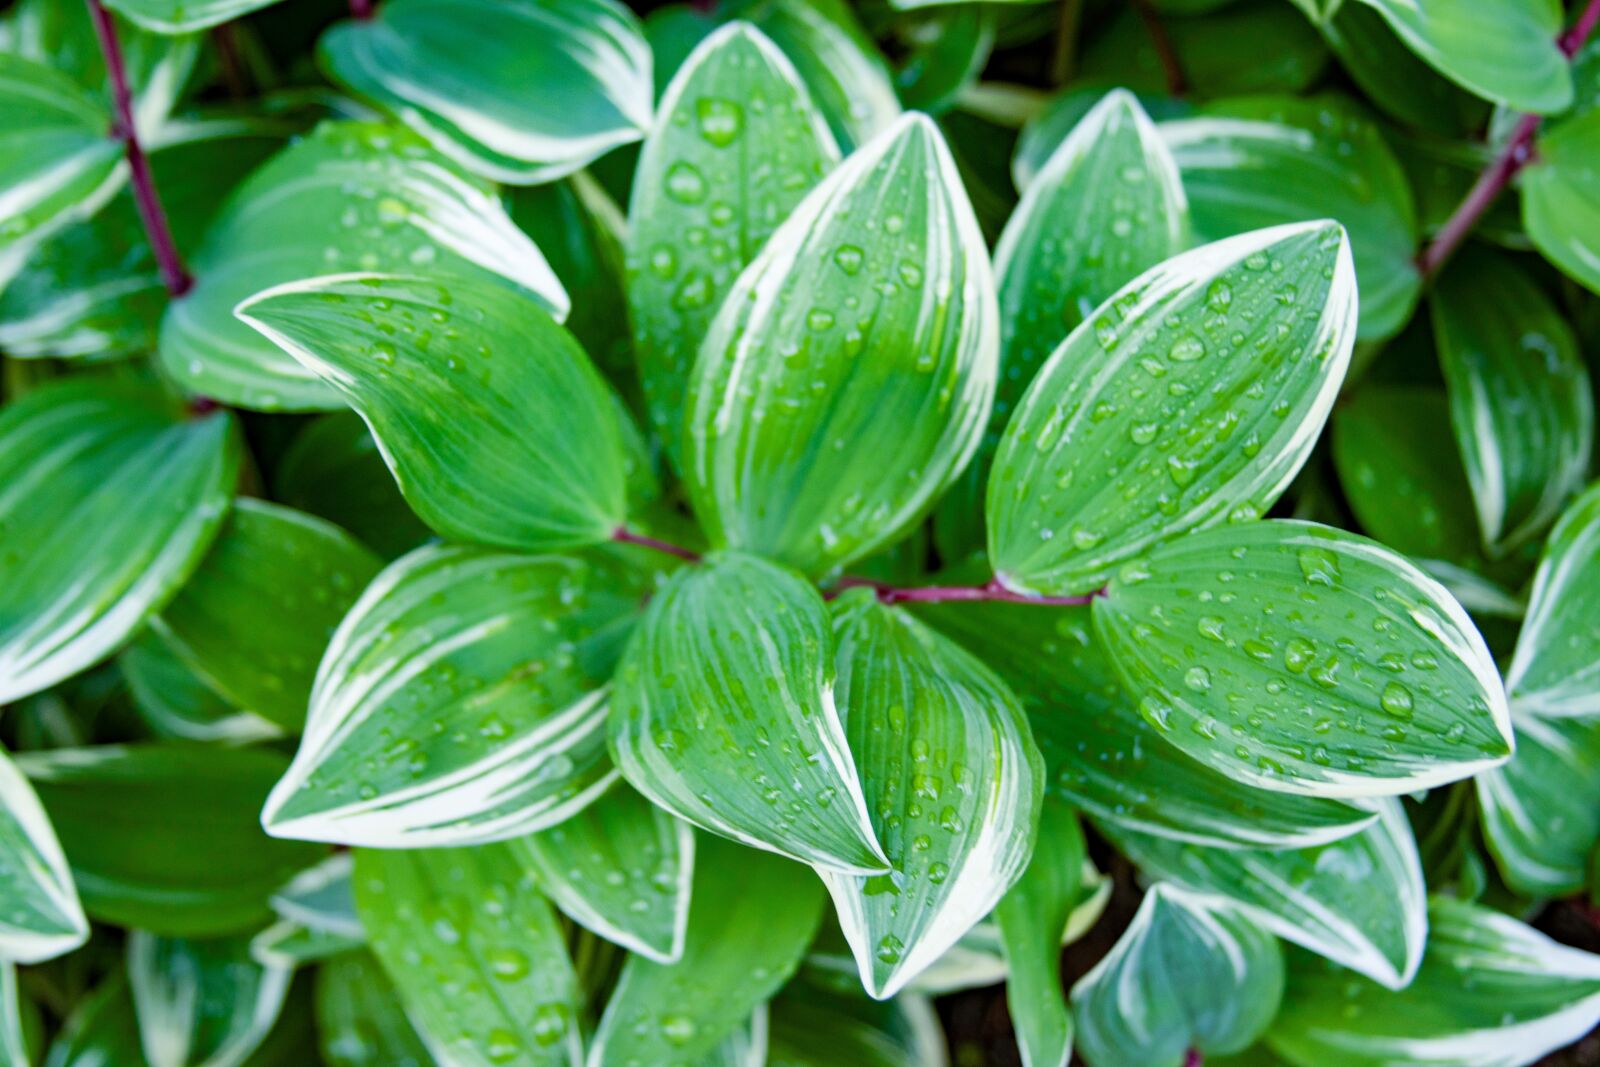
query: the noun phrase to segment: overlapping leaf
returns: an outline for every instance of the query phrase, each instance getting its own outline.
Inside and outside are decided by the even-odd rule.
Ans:
[[[323,1056],[332,1067],[431,1067],[436,1062],[411,1023],[382,967],[371,955],[362,950],[331,959],[318,969],[316,977],[316,1014]]]
[[[230,1067],[244,1063],[265,1038],[282,1010],[292,972],[285,966],[262,966],[251,958],[248,937],[196,940],[158,936],[136,930],[130,935],[127,951],[129,981],[139,1025],[141,1044],[149,1067]]]
[[[1529,896],[1557,896],[1581,891],[1585,883],[1590,857],[1600,836],[1600,784],[1593,770],[1600,762],[1600,721],[1590,718],[1547,718],[1525,713],[1516,718],[1517,751],[1507,764],[1479,776],[1475,781],[1484,837],[1508,886]]]
[[[147,627],[115,660],[136,708],[156,737],[208,742],[240,744],[280,736],[281,727],[249,711],[239,711],[193,671],[158,633]]]
[[[1600,712],[1600,633],[1595,632],[1595,619],[1600,616],[1600,486],[1592,487],[1572,503],[1551,533],[1534,579],[1529,606],[1514,658],[1506,674],[1506,689],[1518,709],[1543,715],[1585,715]]]
[[[279,0],[108,0],[106,5],[151,32],[172,35],[193,33],[225,23],[275,3]]]
[[[0,914],[0,961],[31,963],[63,954],[79,946],[89,935],[88,925],[63,851],[32,787],[7,755],[0,751],[0,887],[4,888],[6,907]]]
[[[1566,273],[1595,292],[1600,292],[1600,206],[1600,170],[1595,167],[1596,152],[1600,150],[1600,109],[1594,109],[1553,127],[1537,139],[1534,160],[1521,177],[1524,228],[1538,250]]]

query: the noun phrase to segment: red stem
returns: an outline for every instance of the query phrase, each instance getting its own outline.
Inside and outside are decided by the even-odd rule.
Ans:
[[[349,8],[352,17],[358,20],[369,20],[373,14],[373,0],[349,0]]]
[[[1007,588],[996,578],[982,585],[964,586],[941,586],[897,587],[870,579],[846,576],[838,581],[836,589],[840,591],[851,588],[868,588],[873,590],[881,603],[975,601],[1001,602],[1049,606],[1082,606],[1105,594],[1103,590],[1079,596],[1036,596],[1019,593]]]
[[[1184,1067],[1203,1067],[1204,1060],[1203,1055],[1198,1049],[1191,1049],[1187,1051],[1184,1062]]]
[[[1142,22],[1156,52],[1162,68],[1169,95],[1176,97],[1183,95],[1186,90],[1186,81],[1179,58],[1163,23],[1149,0],[1132,0],[1132,5]]]
[[[86,0],[113,89],[115,117],[111,133],[123,142],[137,208],[166,288],[173,297],[181,296],[192,286],[192,279],[185,268],[172,237],[146,157],[139,142],[134,119],[132,95],[121,50],[110,14],[99,0]]]
[[[612,541],[648,548],[693,563],[700,562],[702,558],[700,554],[686,548],[655,538],[630,531],[625,527],[618,527],[612,534]]]

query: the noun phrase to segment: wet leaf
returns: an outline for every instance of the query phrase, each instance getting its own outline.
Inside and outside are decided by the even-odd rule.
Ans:
[[[1600,836],[1600,783],[1592,769],[1600,764],[1600,721],[1586,718],[1547,718],[1520,712],[1515,720],[1517,749],[1510,762],[1475,779],[1484,838],[1506,883],[1518,892],[1533,897],[1555,897],[1580,892],[1585,885],[1589,859]]]
[[[1596,633],[1595,620],[1600,609],[1600,486],[1594,486],[1572,503],[1550,535],[1536,573],[1528,611],[1506,679],[1506,689],[1518,710],[1549,716],[1593,714],[1600,711],[1600,633]]]
[[[69,952],[87,940],[89,930],[74,882],[56,835],[34,791],[12,760],[0,749],[0,885],[6,886],[6,908],[0,915],[0,958],[8,962],[33,963]]]
[[[331,1067],[433,1067],[435,1061],[402,1008],[387,975],[372,956],[364,951],[345,954],[330,960],[318,969],[316,977],[316,1012],[323,1056]]]
[[[129,981],[137,1015],[142,1049],[150,1067],[219,1067],[243,1063],[269,1034],[283,1007],[292,972],[284,967],[264,967],[251,958],[249,937],[196,940],[158,936],[137,930],[130,933],[127,950]]]

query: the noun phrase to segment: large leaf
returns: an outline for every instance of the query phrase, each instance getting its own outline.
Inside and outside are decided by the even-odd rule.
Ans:
[[[117,11],[138,25],[152,32],[171,35],[192,33],[219,25],[273,4],[279,0],[106,0],[106,6]]]
[[[1485,249],[1470,249],[1450,262],[1429,300],[1440,361],[1449,389],[1452,422],[1476,505],[1481,533],[1490,553],[1498,556],[1541,533],[1556,518],[1569,496],[1584,484],[1593,443],[1595,414],[1589,375],[1573,332],[1552,300],[1513,261]]]
[[[323,1057],[331,1067],[434,1067],[435,1061],[402,1008],[387,975],[372,956],[364,951],[348,953],[330,960],[318,968],[316,978],[316,1012]]]
[[[1332,96],[1313,99],[1267,96],[1220,101],[1203,107],[1195,117],[1164,122],[1160,128],[1181,170],[1195,234],[1202,240],[1213,240],[1259,227],[1326,217],[1336,220],[1348,229],[1360,294],[1360,331],[1363,338],[1380,338],[1395,333],[1409,318],[1421,285],[1414,263],[1418,235],[1411,192],[1404,172],[1375,125],[1348,101]]]
[[[344,275],[291,282],[259,294],[242,304],[237,315],[335,388],[368,423],[407,500],[422,519],[448,538],[531,549],[561,548],[606,541],[625,518],[627,462],[618,408],[603,380],[568,332],[527,296],[483,280],[434,281],[411,276]]]
[[[1600,150],[1600,109],[1595,109],[1555,126],[1537,139],[1533,160],[1521,176],[1523,223],[1530,239],[1545,257],[1590,289],[1600,293],[1600,170],[1595,167],[1596,152]]]
[[[241,744],[282,735],[282,728],[253,713],[238,710],[192,670],[157,632],[147,628],[119,655],[116,662],[138,712],[157,738]]]
[[[239,499],[217,541],[178,596],[152,622],[153,627],[212,688],[236,706],[294,732],[303,724],[317,664],[336,626],[381,566],[379,559],[338,528],[294,510],[250,498]]]
[[[392,113],[461,165],[492,180],[517,184],[549,182],[578,169],[615,147],[638,140],[651,125],[651,55],[635,17],[618,2],[598,0],[384,0],[373,17],[348,21],[332,28],[319,42],[319,58],[335,82]]]
[[[33,963],[69,952],[87,940],[89,929],[63,851],[33,789],[7,755],[0,750],[0,886],[4,889],[5,908],[0,913],[0,960]]]
[[[389,848],[476,843],[513,837],[560,821],[596,797],[616,777],[605,759],[606,682],[650,579],[625,550],[607,548],[573,556],[509,554],[462,546],[425,546],[391,565],[370,585],[336,632],[318,673],[305,733],[292,768],[273,791],[262,817],[269,834]]]
[[[317,858],[320,850],[305,844],[273,841],[261,832],[258,813],[272,783],[286,769],[283,758],[263,750],[149,744],[31,752],[18,758],[18,766],[30,777],[58,834],[86,909],[95,919],[173,936],[206,937],[236,932],[259,924],[271,915],[268,898],[285,880]]]
[[[628,242],[628,296],[639,369],[652,425],[675,458],[681,445],[685,394],[696,354],[725,292],[808,191],[838,162],[838,148],[790,61],[760,32],[746,23],[732,22],[699,44],[669,84],[660,105],[661,120],[645,143],[634,178]]]
[[[1398,1067],[1521,1067],[1582,1036],[1600,1022],[1600,962],[1593,954],[1564,947],[1510,917],[1473,905],[1440,896],[1431,902],[1429,946],[1414,982],[1398,993],[1309,955],[1292,953],[1287,993],[1281,1012],[1266,1038],[1271,1047],[1294,1067]]]
[[[1581,495],[1564,514],[1550,535],[1535,576],[1529,606],[1512,662],[1506,674],[1506,689],[1518,710],[1545,715],[1585,715],[1600,713],[1600,633],[1595,624],[1600,615],[1600,484]]]
[[[285,967],[263,967],[251,959],[249,937],[237,937],[203,940],[163,937],[133,930],[127,945],[128,973],[145,1057],[151,1067],[233,1067],[244,1062],[268,1035],[282,1010],[292,973]]]
[[[1363,3],[1340,3],[1330,5],[1334,10],[1317,25],[1346,72],[1374,105],[1407,125],[1447,136],[1462,134],[1480,127],[1489,107],[1433,70],[1406,45],[1375,7]]]
[[[858,151],[810,193],[734,283],[704,342],[689,389],[685,472],[696,513],[714,544],[762,552],[810,574],[839,567],[899,538],[951,482],[979,444],[994,385],[999,326],[987,251],[943,138],[927,116],[911,114]]]
[[[835,700],[833,642],[827,610],[815,589],[793,572],[753,556],[727,552],[679,573],[652,599],[617,672],[610,725],[610,746],[618,767],[638,791],[686,820],[744,843],[845,872],[882,874],[889,865],[876,839]]]
[[[1414,566],[1368,539],[1311,523],[1274,520],[1201,532],[1165,546],[1126,568],[1094,604],[1094,624],[1130,690],[1140,695],[1140,710],[1171,743],[1231,777],[1267,788],[1327,797],[1404,794],[1466,777],[1505,761],[1512,749],[1510,722],[1500,678],[1482,637],[1450,594]]]
[[[703,836],[699,839],[687,929],[681,958],[665,965],[637,955],[628,959],[589,1048],[588,1067],[694,1067],[748,1018],[752,1010],[783,986],[798,965],[817,928],[825,900],[820,886],[804,869],[778,857],[746,849],[717,837]]]
[[[0,411],[0,672],[0,703],[47,688],[107,657],[169,599],[196,566],[223,519],[234,485],[239,456],[229,417],[221,412],[188,420],[154,387],[99,379],[77,379],[41,387]]]
[[[1600,720],[1589,718],[1546,718],[1521,712],[1515,720],[1517,749],[1510,762],[1475,778],[1484,838],[1507,884],[1520,893],[1535,897],[1568,895],[1584,888],[1590,858],[1600,837],[1600,777],[1593,772],[1600,763]]]
[[[1308,456],[1343,379],[1355,335],[1356,297],[1349,247],[1340,225],[1322,222],[1278,227],[1223,240],[1169,260],[1140,276],[1092,314],[1052,355],[1022,400],[1002,438],[986,492],[989,557],[999,580],[1011,590],[1040,594],[1085,594],[1103,585],[1120,563],[1195,527],[1259,517],[1281,493]]]
[[[989,912],[1026,868],[1038,822],[1044,770],[1020,703],[999,678],[969,653],[900,609],[881,605],[869,590],[850,590],[833,602],[838,682],[835,697],[878,840],[892,869],[866,877],[821,870],[868,993],[879,1000],[893,995],[938,958]]]
[[[568,306],[566,295],[537,248],[514,225],[488,184],[472,178],[407,130],[368,123],[327,123],[267,162],[233,193],[192,258],[195,287],[169,306],[161,326],[160,357],[166,372],[187,389],[234,405],[261,410],[335,409],[343,405],[337,391],[233,316],[241,300],[272,286],[309,277],[352,271],[425,271],[435,279],[464,277],[496,281],[531,294],[562,317]]]
[[[1390,988],[1399,989],[1411,982],[1421,958],[1427,933],[1427,900],[1415,838],[1398,799],[1381,801],[1379,820],[1362,832],[1320,847],[1272,851],[1199,848],[1164,839],[1106,827],[1109,837],[1145,874],[1179,884],[1193,892],[1234,904],[1272,933],[1336,961]]]
[[[577,979],[567,953],[559,921],[515,852],[502,844],[471,848],[358,852],[354,877],[358,909],[375,953],[396,986],[400,1000],[438,1058],[458,1067],[527,1067],[577,1064],[580,1056]]]
[[[608,940],[658,962],[671,963],[682,954],[690,897],[690,886],[694,863],[694,835],[687,824],[656,806],[620,782],[586,808],[549,829],[510,841],[507,846],[521,855],[545,893],[567,916]]]
[[[1263,1032],[1277,1011],[1284,987],[1284,959],[1274,938],[1241,913],[1227,907],[1215,908],[1166,884],[1157,884],[1147,893],[1133,921],[1109,953],[1072,988],[1072,1000],[1080,1053],[1092,1067],[1181,1067],[1191,1047],[1208,1055],[1241,1052]]]

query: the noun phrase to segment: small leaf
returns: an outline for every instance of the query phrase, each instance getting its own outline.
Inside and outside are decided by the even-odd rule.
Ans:
[[[283,1008],[292,972],[284,967],[263,967],[251,958],[248,937],[202,940],[162,937],[137,930],[130,932],[127,948],[128,972],[145,1057],[151,1067],[222,1067],[243,1063],[268,1035]]]
[[[371,17],[342,22],[325,33],[317,46],[320,61],[336,84],[392,113],[461,165],[491,180],[516,184],[547,183],[579,169],[615,147],[638,140],[651,124],[651,55],[636,18],[619,3],[596,0],[385,0]]]
[[[1412,980],[1421,959],[1427,934],[1427,902],[1422,869],[1412,831],[1398,800],[1380,801],[1378,821],[1359,833],[1320,847],[1271,851],[1198,848],[1106,826],[1108,837],[1147,875],[1172,882],[1203,896],[1221,899],[1238,908],[1272,933],[1350,968],[1390,988],[1402,989]]]
[[[75,1005],[63,1027],[51,1043],[45,1062],[52,1067],[150,1067],[143,1055],[134,1007],[126,977],[120,968]]]
[[[577,982],[557,917],[514,852],[502,844],[471,848],[400,851],[357,850],[354,878],[358,909],[375,953],[396,987],[401,1002],[438,1058],[460,1067],[528,1067],[576,1064],[581,1058]]]
[[[1532,897],[1560,897],[1581,891],[1585,887],[1589,859],[1600,839],[1600,777],[1592,772],[1600,763],[1600,721],[1589,718],[1545,718],[1520,711],[1515,721],[1517,750],[1509,762],[1475,778],[1484,838],[1506,883],[1517,892]]]
[[[311,928],[289,920],[280,920],[256,933],[249,941],[249,956],[261,966],[291,971],[301,967],[319,963],[365,947],[365,936],[353,937]]]
[[[1204,531],[1157,549],[1145,560],[1129,565],[1094,605],[1094,624],[1129,689],[1140,694],[1140,711],[1173,744],[1232,778],[1265,788],[1325,797],[1403,794],[1464,778],[1507,760],[1513,745],[1502,683],[1485,643],[1461,607],[1442,587],[1406,561],[1367,539],[1311,523],[1276,520]]]
[[[434,1067],[435,1061],[401,1006],[390,981],[376,960],[365,951],[347,953],[327,961],[316,971],[316,1025],[322,1041],[321,1052],[331,1067]]]
[[[327,410],[344,406],[337,391],[233,316],[239,302],[274,285],[347,271],[426,272],[438,282],[463,278],[494,282],[528,294],[563,318],[569,300],[538,249],[514,226],[489,184],[472,178],[407,130],[370,123],[326,123],[270,160],[233,192],[190,262],[195,286],[168,307],[161,326],[159,356],[166,373],[189,391],[253,410]]]
[[[1430,907],[1430,935],[1427,950],[1414,982],[1397,993],[1308,954],[1291,953],[1288,988],[1282,1010],[1267,1036],[1269,1046],[1295,1067],[1388,1067],[1399,1064],[1417,1067],[1513,1067],[1534,1062],[1553,1050],[1577,1040],[1600,1022],[1600,963],[1593,954],[1568,948],[1506,915],[1445,897],[1434,897]]]
[[[303,724],[317,666],[334,630],[362,590],[381,568],[379,560],[340,529],[307,515],[262,500],[237,499],[218,540],[175,600],[152,620],[152,626],[185,662],[231,703],[293,732]]]
[[[689,388],[686,479],[695,511],[713,544],[761,552],[810,574],[840,567],[898,539],[957,475],[979,443],[996,375],[997,316],[987,251],[944,140],[929,118],[912,113],[849,158],[808,195],[735,282],[705,340]]]
[[[1595,485],[1573,502],[1552,531],[1535,575],[1528,611],[1506,679],[1506,688],[1517,710],[1548,716],[1570,716],[1600,713],[1600,635],[1595,634],[1594,621],[1600,611],[1600,485]]]
[[[628,244],[628,295],[639,369],[652,423],[670,455],[677,457],[682,443],[685,393],[695,356],[723,296],[781,222],[838,161],[838,149],[792,64],[761,32],[745,22],[724,25],[696,47],[667,88],[660,105],[661,120],[645,142],[634,178]],[[683,239],[696,228],[714,237],[697,244]]]
[[[1322,221],[1263,230],[1198,248],[1148,271],[1095,311],[1053,354],[1022,399],[1001,440],[987,492],[989,558],[999,579],[1011,590],[1038,594],[1084,594],[1104,585],[1118,564],[1197,526],[1257,517],[1281,494],[1309,454],[1343,379],[1355,333],[1354,275],[1343,229]]]
[[[334,853],[319,863],[300,872],[271,897],[271,906],[280,917],[313,929],[342,934],[359,940],[364,937],[364,931],[355,908],[352,879],[352,855],[348,852]]]
[[[652,599],[617,672],[610,725],[610,747],[618,768],[638,791],[681,818],[754,847],[851,873],[881,873],[889,867],[873,832],[834,696],[833,642],[827,610],[815,588],[794,573],[757,557],[727,552],[680,572]]]
[[[1132,923],[1109,953],[1072,988],[1072,1001],[1080,1054],[1092,1067],[1137,1064],[1141,1067],[1180,1067],[1191,1047],[1211,1056],[1243,1051],[1264,1031],[1278,1010],[1284,987],[1284,961],[1276,940],[1244,915],[1229,908],[1215,908],[1167,884],[1157,884],[1147,893]]]
[[[751,1011],[782,987],[798,965],[817,928],[825,899],[820,886],[805,870],[770,854],[746,849],[718,837],[702,836],[698,840],[694,882],[682,955],[676,963],[662,964],[637,955],[628,959],[589,1048],[588,1067],[692,1067],[749,1018]]]
[[[606,548],[575,556],[529,556],[438,544],[420,549],[391,565],[370,585],[337,631],[318,672],[304,737],[291,769],[272,791],[261,820],[274,836],[393,848],[470,844],[513,837],[559,822],[597,797],[616,776],[605,759],[606,680],[650,581],[623,550]]]
[[[50,823],[32,787],[5,752],[0,749],[0,883],[6,886],[6,907],[0,914],[0,959],[10,962],[34,963],[70,952],[86,941],[90,932],[67,862]]]
[[[1474,497],[1484,542],[1491,556],[1499,556],[1542,532],[1556,518],[1569,496],[1583,485],[1593,444],[1595,414],[1590,379],[1575,337],[1552,300],[1508,258],[1475,247],[1454,258],[1438,282],[1430,301],[1439,357],[1449,390],[1452,422]]]
[[[282,728],[248,711],[239,711],[193,672],[160,635],[147,627],[115,660],[139,714],[157,738],[233,744],[243,744],[281,736]]]
[[[134,383],[84,377],[43,386],[0,410],[0,542],[9,550],[0,552],[0,703],[44,689],[105,659],[171,598],[198,563],[222,521],[236,478],[239,451],[229,416],[221,412],[185,421],[157,389]]]
[[[278,2],[278,0],[106,0],[106,6],[117,11],[138,25],[154,33],[173,35],[194,33],[237,19]]]
[[[616,404],[604,382],[570,334],[535,303],[503,286],[460,278],[437,282],[408,276],[342,275],[294,282],[257,294],[241,305],[237,316],[336,389],[367,422],[406,499],[422,519],[448,538],[538,550],[605,542],[625,517],[627,463]]]
[[[694,865],[694,835],[687,824],[656,806],[621,782],[581,811],[550,828],[507,843],[522,858],[552,902],[569,917],[605,939],[658,962],[669,963],[681,956],[690,899],[690,883]]]
[[[1524,228],[1537,249],[1564,272],[1593,291],[1600,292],[1600,206],[1600,174],[1593,164],[1600,147],[1600,109],[1595,109],[1555,126],[1536,139],[1532,162],[1520,175]]]

